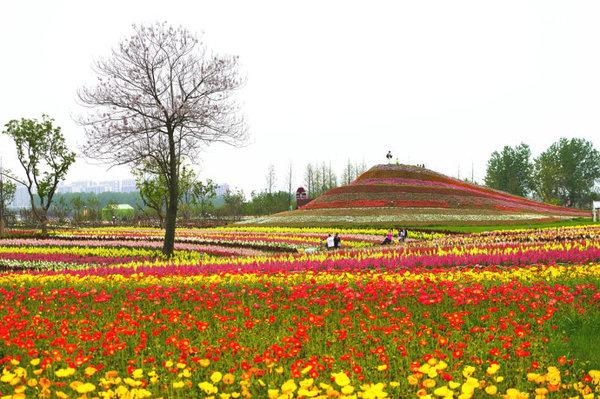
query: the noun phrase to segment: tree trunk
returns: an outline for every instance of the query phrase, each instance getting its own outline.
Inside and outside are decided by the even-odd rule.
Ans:
[[[48,234],[48,222],[47,211],[44,209],[40,209],[40,215],[39,219],[43,236],[47,236]]]
[[[170,176],[168,187],[169,194],[165,219],[165,235],[163,249],[164,256],[172,257],[174,250],[174,245],[178,204],[179,185],[178,178],[178,163],[176,157],[176,151],[172,132],[169,136],[169,170]]]

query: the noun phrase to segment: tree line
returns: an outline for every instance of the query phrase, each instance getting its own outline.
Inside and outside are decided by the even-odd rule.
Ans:
[[[278,184],[277,171],[273,165],[269,165],[265,177],[265,188],[260,191],[251,191],[249,201],[241,190],[231,190],[225,193],[223,200],[223,207],[218,210],[220,213],[232,216],[257,215],[266,215],[296,208],[296,194],[295,175],[291,162],[284,174],[282,184]],[[354,162],[348,159],[339,178],[331,163],[322,162],[318,163],[309,163],[305,166],[301,185],[306,191],[309,197],[313,199],[336,186],[349,184],[361,174],[366,171],[366,164],[362,162]],[[283,188],[277,189],[278,186]]]
[[[499,151],[494,151],[488,161],[485,179],[486,186],[520,196],[530,197],[551,204],[573,207],[586,208],[590,206],[592,201],[600,199],[600,191],[598,185],[600,178],[600,153],[590,141],[580,138],[562,138],[533,159],[530,147],[524,143],[514,146],[505,146]]]

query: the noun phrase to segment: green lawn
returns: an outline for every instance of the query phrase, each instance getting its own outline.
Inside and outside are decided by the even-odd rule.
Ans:
[[[444,231],[462,233],[474,233],[487,231],[506,230],[540,228],[560,227],[586,225],[600,225],[600,222],[594,223],[591,218],[578,218],[576,219],[559,221],[539,222],[531,222],[520,224],[483,225],[471,226],[454,226],[450,225],[444,226],[443,225],[439,226],[415,227],[415,229],[424,230]]]

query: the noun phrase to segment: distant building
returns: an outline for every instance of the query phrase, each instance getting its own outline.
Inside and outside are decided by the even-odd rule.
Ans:
[[[123,192],[133,192],[138,191],[135,179],[128,179],[124,180],[121,180],[121,186],[120,191]]]
[[[11,202],[11,207],[18,208],[23,208],[30,207],[30,199],[28,191],[26,187],[20,184],[18,184],[16,190],[14,199],[12,203]]]
[[[224,196],[226,192],[230,190],[230,186],[228,184],[224,184],[222,185],[218,185],[215,191],[217,196]]]

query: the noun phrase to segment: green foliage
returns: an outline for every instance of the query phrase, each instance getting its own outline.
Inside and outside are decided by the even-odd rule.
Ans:
[[[12,182],[0,176],[0,236],[4,235],[4,228],[5,222],[7,218],[7,211],[8,207],[13,200],[15,195],[16,189],[16,185]]]
[[[66,201],[64,197],[58,197],[53,203],[51,208],[55,217],[59,218],[58,219],[59,224],[60,224],[64,223],[68,215],[69,211],[69,206]]]
[[[5,211],[14,199],[16,191],[16,184],[11,181],[3,178],[0,182],[0,206]]]
[[[145,206],[153,210],[162,225],[165,216],[168,203],[169,193],[169,185],[165,174],[161,172],[159,167],[151,162],[147,162],[132,171],[136,179],[136,185],[139,191],[140,196]],[[179,190],[178,199],[180,203],[185,203],[189,205],[190,199],[196,180],[196,173],[188,166],[181,164],[179,174],[178,188]]]
[[[548,349],[554,358],[564,355],[575,360],[584,367],[592,368],[600,364],[600,351],[590,350],[598,340],[598,327],[600,324],[600,310],[595,307],[590,307],[583,313],[571,309],[559,313],[555,316],[553,324],[557,326],[557,330],[562,333],[565,339],[561,340],[552,340],[549,344]],[[581,284],[590,284],[586,281]]]
[[[535,160],[536,191],[540,198],[547,202],[558,202],[565,205],[583,207],[589,205],[594,194],[594,188],[596,182],[600,177],[600,152],[594,148],[592,143],[584,139],[576,138],[569,139],[561,138],[558,142],[554,143]]]
[[[263,192],[258,193],[252,192],[251,195],[251,200],[244,205],[244,214],[251,215],[265,215],[289,210],[289,194],[284,191],[278,191],[273,193]]]
[[[501,152],[494,151],[488,161],[485,183],[488,187],[500,190],[523,197],[529,194],[534,187],[533,176],[534,165],[531,161],[531,150],[527,144],[522,143],[515,147],[505,146]]]
[[[74,222],[78,223],[79,222],[83,219],[83,211],[85,206],[85,202],[81,196],[82,195],[75,195],[75,196],[71,198],[70,203],[73,210],[73,218]]]
[[[245,198],[242,191],[235,191],[227,190],[223,198],[224,202],[223,207],[219,210],[224,214],[230,216],[240,216],[245,202]]]
[[[69,168],[75,161],[75,153],[69,150],[59,127],[53,126],[54,120],[43,114],[41,121],[30,119],[12,120],[6,124],[3,132],[14,140],[19,161],[25,173],[25,179],[20,179],[11,174],[8,174],[12,179],[26,186],[30,195],[32,211],[42,226],[43,230],[46,230],[47,218],[47,212],[50,206],[59,183],[64,180]],[[39,207],[35,204],[34,195],[39,201]]]
[[[199,181],[195,181],[191,189],[191,195],[193,203],[198,206],[200,214],[205,218],[210,212],[214,210],[214,201],[216,197],[216,192],[217,186],[211,179],[207,179],[206,182]]]

